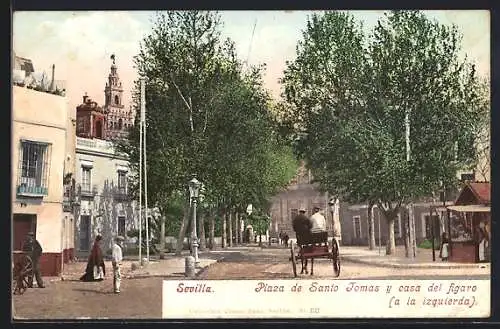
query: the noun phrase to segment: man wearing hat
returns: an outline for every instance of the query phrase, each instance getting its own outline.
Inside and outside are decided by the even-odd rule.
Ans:
[[[42,254],[42,248],[39,242],[34,238],[34,233],[30,231],[27,235],[22,248],[25,253],[30,257],[32,261],[32,265],[33,269],[31,274],[28,279],[28,287],[31,288],[33,287],[33,277],[34,275],[36,280],[38,288],[45,288],[42,278],[39,264],[39,260]]]
[[[292,222],[292,224],[293,228],[296,233],[296,235],[298,243],[303,240],[306,236],[310,234],[310,229],[311,231],[312,224],[308,217],[305,215],[306,211],[307,210],[303,207],[302,206],[299,210],[299,214],[296,215]]]
[[[121,236],[117,236],[115,239],[115,243],[112,248],[112,255],[113,277],[113,283],[114,293],[120,293],[121,273],[121,263],[123,258],[122,255],[122,244],[124,240],[125,239]]]
[[[325,217],[321,214],[320,209],[319,207],[314,207],[314,212],[310,219],[312,224],[311,232],[314,233],[325,232],[326,230],[326,221]]]

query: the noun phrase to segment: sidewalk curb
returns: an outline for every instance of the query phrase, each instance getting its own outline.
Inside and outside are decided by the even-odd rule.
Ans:
[[[133,275],[135,274],[130,275],[130,274],[124,277],[127,279],[136,279],[149,278],[158,277],[162,278],[167,277],[172,277],[167,274],[139,274]],[[220,262],[225,258],[223,257],[220,258],[215,260],[215,262],[198,269],[196,273],[194,278],[198,278],[199,277],[208,270],[209,267],[214,264]],[[186,278],[184,279],[188,279],[190,278]]]
[[[489,266],[474,264],[451,264],[447,265],[427,264],[408,264],[388,263],[366,260],[359,259],[354,256],[341,256],[340,259],[350,262],[355,263],[374,266],[380,267],[391,268],[418,269],[473,269],[486,268]]]

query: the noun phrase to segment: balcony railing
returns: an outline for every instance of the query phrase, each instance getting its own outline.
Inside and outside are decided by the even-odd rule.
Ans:
[[[77,190],[79,195],[83,197],[86,197],[91,198],[95,197],[98,193],[97,185],[93,185],[92,188],[90,185],[86,184],[78,184]]]
[[[128,195],[126,187],[116,187],[113,194],[116,201],[124,201],[128,200]]]
[[[17,188],[17,194],[19,195],[32,196],[43,196],[48,195],[48,188],[40,186],[31,186],[24,184],[20,184]]]

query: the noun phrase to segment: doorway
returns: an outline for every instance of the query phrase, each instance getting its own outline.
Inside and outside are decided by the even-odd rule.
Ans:
[[[80,231],[79,229],[80,237],[79,250],[82,251],[87,251],[90,249],[91,233],[91,219],[89,215],[81,215],[80,220]]]
[[[30,232],[34,232],[36,240],[36,218],[37,220],[36,214],[13,214],[13,246],[12,244],[13,251],[21,251],[26,235]]]

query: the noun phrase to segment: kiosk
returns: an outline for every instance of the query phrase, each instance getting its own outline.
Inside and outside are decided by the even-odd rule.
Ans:
[[[449,261],[454,262],[471,263],[490,262],[491,216],[491,195],[489,182],[471,182],[466,184],[460,193],[454,205],[447,207],[448,212],[450,235],[450,252]]]

